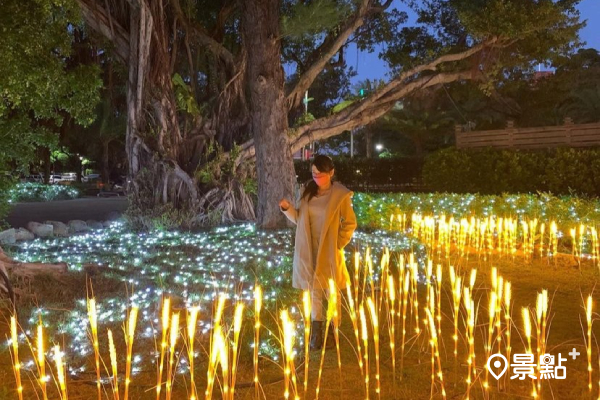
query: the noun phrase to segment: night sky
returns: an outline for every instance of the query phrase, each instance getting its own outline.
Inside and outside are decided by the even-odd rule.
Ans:
[[[355,46],[350,46],[347,55],[347,59],[349,64],[358,70],[358,75],[352,79],[353,84],[366,79],[377,79],[382,78],[387,80],[386,74],[388,70],[384,62],[378,58],[377,52],[371,54],[367,53],[357,53]],[[592,47],[600,50],[600,0],[582,0],[578,8],[581,14],[580,16],[582,20],[587,20],[587,26],[580,31],[580,38],[587,43],[583,46],[587,48]],[[413,23],[415,18],[414,14],[412,14],[407,10],[411,19],[407,22]],[[396,6],[401,6],[400,2],[396,1]],[[405,6],[401,8],[406,10]]]

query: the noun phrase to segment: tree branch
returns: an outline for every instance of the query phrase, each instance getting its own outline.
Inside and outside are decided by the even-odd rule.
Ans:
[[[225,62],[229,68],[234,66],[234,55],[220,43],[218,42],[209,35],[205,28],[196,22],[190,22],[183,12],[179,0],[173,0],[172,4],[178,18],[183,24],[187,31],[193,31],[198,39],[199,43],[205,46],[214,54]]]
[[[361,126],[366,125],[387,113],[395,104],[398,100],[416,91],[430,87],[459,80],[478,79],[481,75],[480,71],[469,70],[450,73],[440,73],[432,75],[417,76],[423,72],[434,71],[440,64],[464,60],[490,47],[510,45],[510,42],[504,42],[497,37],[493,37],[485,41],[461,52],[443,55],[428,63],[420,65],[404,72],[395,78],[386,85],[358,103],[330,116],[318,119],[291,132],[294,136],[289,142],[293,153],[314,140],[322,140]],[[254,158],[255,154],[254,144],[251,139],[242,144],[240,154],[235,163],[236,167],[245,160]]]
[[[297,129],[295,137],[290,143],[292,152],[295,152],[312,141],[325,139],[367,124],[379,118],[389,111],[399,99],[403,98],[412,93],[426,88],[460,80],[469,80],[476,79],[481,73],[469,70],[451,73],[441,73],[434,75],[420,77],[392,91],[388,91],[386,96],[369,102],[366,106],[362,104],[364,101],[337,114],[316,120]]]
[[[295,86],[287,96],[288,109],[292,109],[299,106],[304,93],[311,85],[329,61],[340,49],[345,44],[348,39],[364,22],[364,18],[370,10],[369,5],[371,0],[361,0],[360,6],[352,18],[349,19],[338,35],[334,37],[327,37],[321,45],[314,52],[315,60],[302,75]]]
[[[129,57],[129,32],[115,21],[111,18],[109,10],[105,8],[97,2],[93,0],[78,0],[84,20],[93,30],[100,33],[114,44],[115,54],[120,61],[127,64]]]

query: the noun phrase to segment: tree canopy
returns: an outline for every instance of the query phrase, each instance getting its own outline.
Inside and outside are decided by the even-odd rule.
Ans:
[[[23,34],[6,37],[12,49],[24,38],[34,39],[41,26],[50,25],[51,36],[23,42],[25,58],[9,53],[10,62],[0,66],[19,78],[10,82],[5,99],[12,109],[55,122],[61,109],[83,123],[89,123],[98,94],[98,68],[82,62],[72,63],[71,46],[78,36],[102,38],[107,42],[95,40],[99,55],[105,52],[127,68],[126,108],[127,112],[126,145],[133,202],[139,210],[167,206],[189,211],[197,223],[257,218],[260,226],[273,227],[284,223],[276,201],[293,193],[292,153],[313,141],[331,137],[379,119],[407,96],[449,83],[471,81],[488,94],[510,71],[530,71],[535,64],[568,55],[578,46],[579,15],[575,7],[578,0],[458,0],[400,1],[417,15],[417,21],[410,21],[406,12],[396,9],[392,0],[256,0],[249,2],[242,0],[76,0],[85,23],[79,23],[75,3],[65,0],[38,0],[24,4],[10,0],[8,26],[24,30]],[[350,91],[348,79],[354,72],[346,56],[351,42],[364,52],[383,48],[380,55],[390,66],[391,78],[364,97],[333,110]],[[20,77],[14,70],[27,64],[41,63],[50,69],[57,84],[48,85],[48,79]],[[309,89],[316,91],[313,118],[301,119],[304,93]],[[54,106],[32,101],[41,95]],[[34,51],[28,46],[52,49],[47,56],[44,51]],[[253,187],[257,187],[257,208],[253,207]],[[257,185],[250,184],[256,171]],[[291,74],[285,77],[283,65]]]

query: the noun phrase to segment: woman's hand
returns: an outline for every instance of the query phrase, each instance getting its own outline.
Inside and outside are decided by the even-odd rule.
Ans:
[[[279,203],[280,208],[284,211],[287,211],[291,205],[289,201],[286,199],[282,199]]]

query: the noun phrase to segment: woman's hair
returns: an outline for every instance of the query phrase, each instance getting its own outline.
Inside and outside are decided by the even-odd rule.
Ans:
[[[334,165],[333,161],[330,157],[323,155],[318,155],[314,157],[311,163],[311,169],[313,165],[314,165],[320,173],[329,173],[334,169]],[[318,186],[314,180],[310,179],[305,185],[304,191],[301,197],[303,199],[308,196],[308,202],[318,193]]]

